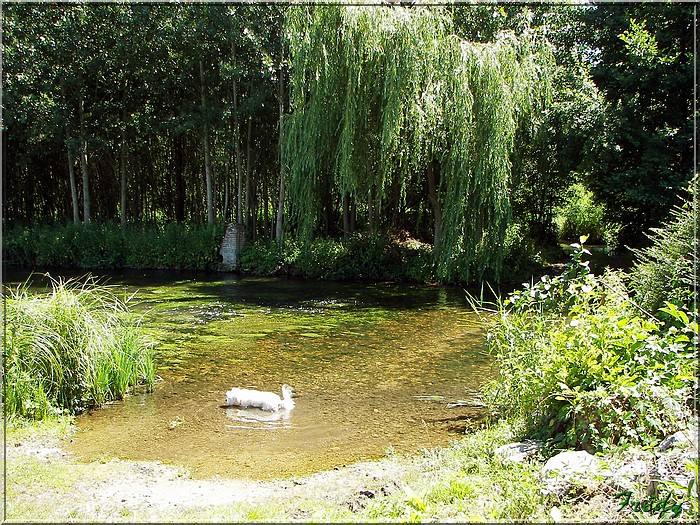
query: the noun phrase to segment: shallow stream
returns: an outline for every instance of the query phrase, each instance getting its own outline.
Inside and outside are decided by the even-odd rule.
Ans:
[[[131,305],[152,338],[157,341],[156,362],[159,380],[153,393],[135,393],[121,401],[77,418],[78,431],[67,450],[85,461],[115,457],[134,460],[155,460],[187,466],[195,477],[208,478],[215,476],[260,479],[298,476],[378,457],[390,451],[405,453],[447,443],[459,437],[478,411],[466,407],[446,408],[449,401],[473,399],[478,388],[494,374],[490,358],[485,352],[483,329],[468,308],[463,289],[378,283],[332,283],[270,278],[243,278],[219,274],[137,273],[109,275],[108,282],[135,296]],[[225,391],[235,386],[280,392],[283,382],[294,386],[296,407],[292,412],[270,413],[224,407]],[[23,276],[4,275],[7,285]]]

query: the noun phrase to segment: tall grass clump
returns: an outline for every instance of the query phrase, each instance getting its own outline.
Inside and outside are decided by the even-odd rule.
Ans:
[[[30,294],[27,282],[10,292],[6,299],[6,322],[4,343],[5,377],[5,406],[7,415],[39,420],[63,413],[74,414],[122,397],[134,386],[144,385],[149,389],[153,389],[155,378],[152,345],[142,334],[139,325],[128,320],[128,299],[123,300],[115,295],[110,287],[99,284],[91,277],[82,282],[73,279],[67,281],[51,279],[51,292],[41,295]]]
[[[695,313],[667,302],[661,309],[665,315],[664,322],[634,303],[629,297],[622,276],[612,272],[599,276],[594,275],[582,259],[587,250],[577,243],[570,263],[562,274],[552,278],[545,275],[539,282],[526,284],[502,302],[489,330],[488,339],[500,369],[499,378],[489,386],[485,396],[493,408],[507,418],[525,423],[529,433],[566,447],[585,448],[592,451],[604,451],[614,447],[631,445],[652,446],[668,435],[687,426],[698,414],[694,399],[697,388],[695,345],[698,341],[698,326]]]

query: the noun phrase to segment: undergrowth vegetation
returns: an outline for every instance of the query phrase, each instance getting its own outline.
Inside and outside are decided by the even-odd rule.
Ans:
[[[690,306],[696,298],[693,296],[692,289],[697,273],[697,242],[695,234],[695,223],[697,219],[698,207],[697,200],[686,195],[681,205],[672,209],[669,220],[661,227],[652,229],[648,236],[652,244],[648,247],[634,251],[637,261],[632,272],[630,285],[635,293],[635,300],[646,309],[653,310],[659,308],[666,300],[678,305]]]
[[[576,240],[581,234],[586,235],[591,244],[604,244],[613,250],[617,248],[620,231],[620,226],[607,220],[605,206],[596,202],[593,193],[580,183],[575,183],[568,188],[562,205],[557,208],[555,220],[558,237],[564,242]]]
[[[76,414],[88,408],[121,398],[134,386],[143,385],[150,389],[154,386],[155,374],[152,346],[142,333],[139,326],[127,318],[128,299],[123,301],[107,287],[87,278],[84,282],[52,280],[52,291],[43,295],[30,294],[26,282],[6,296],[4,352],[5,366],[5,382],[4,401],[7,415],[39,420],[62,414]]]
[[[245,246],[241,253],[242,270],[253,275],[288,275],[325,280],[390,280],[404,282],[430,283],[440,280],[437,274],[433,246],[411,237],[406,231],[397,231],[390,234],[354,234],[344,239],[318,238],[305,245],[289,240],[282,247],[273,241],[252,243]],[[526,273],[543,264],[542,254],[523,236],[522,226],[515,224],[506,231],[504,267],[499,275],[489,276],[495,280],[507,281],[522,273]],[[468,273],[457,273],[456,282],[470,283]]]
[[[529,433],[566,447],[603,451],[619,446],[634,445],[653,446],[669,434],[686,427],[696,416],[695,396],[697,388],[695,345],[698,341],[697,315],[681,305],[667,302],[656,312],[651,313],[640,307],[630,298],[623,278],[619,273],[608,272],[601,276],[594,275],[582,257],[589,252],[580,244],[575,244],[571,262],[561,275],[554,277],[545,276],[512,293],[498,305],[498,312],[489,329],[489,342],[500,368],[500,377],[487,388],[486,396],[492,407],[506,417],[526,422]]]
[[[223,225],[209,226],[173,223],[163,225],[129,225],[125,230],[117,223],[93,223],[86,225],[17,226],[3,231],[3,260],[7,264],[33,268],[76,268],[88,270],[117,269],[166,269],[211,271],[219,269],[222,258],[219,252],[224,232]],[[245,244],[240,255],[242,272],[258,276],[283,275],[325,280],[389,280],[424,283],[438,281],[433,245],[411,237],[407,231],[400,230],[389,233],[357,233],[344,238],[317,238],[305,244],[290,239],[281,245],[271,240],[259,240]],[[501,275],[489,275],[492,280],[508,280],[541,266],[544,262],[540,253],[526,236],[521,225],[513,224],[508,228],[504,243],[505,259]],[[455,279],[467,282],[469,272],[457,273]]]
[[[344,239],[321,238],[315,239],[305,246],[289,240],[282,248],[273,242],[248,244],[241,253],[242,270],[257,275],[287,274],[315,279],[332,280],[359,279],[390,279],[399,281],[426,282],[435,280],[435,269],[432,246],[410,238],[407,234],[401,232],[391,235],[367,234],[356,234]]]
[[[179,224],[174,222],[163,225],[137,226],[131,225],[124,229],[117,223],[93,223],[85,225],[41,225],[30,227],[17,226],[3,232],[3,259],[6,263],[28,267],[56,267],[90,269],[119,269],[124,268],[157,269],[208,270],[216,269],[221,259],[219,251],[223,234],[223,225],[212,226],[188,224]]]

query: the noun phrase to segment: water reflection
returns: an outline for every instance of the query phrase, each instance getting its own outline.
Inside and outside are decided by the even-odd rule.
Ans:
[[[261,430],[273,430],[283,428],[288,429],[292,428],[291,422],[292,410],[265,411],[255,408],[242,409],[233,407],[226,407],[226,417],[239,424],[235,425],[227,424],[226,427],[232,429]]]

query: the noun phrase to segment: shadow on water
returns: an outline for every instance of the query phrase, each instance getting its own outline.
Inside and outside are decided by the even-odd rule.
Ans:
[[[483,329],[468,307],[463,290],[456,288],[386,284],[314,282],[285,279],[256,279],[208,274],[154,275],[150,280],[141,272],[136,276],[125,274],[109,275],[109,282],[135,297],[134,308],[151,337],[158,341],[156,360],[158,373],[163,379],[152,394],[136,393],[119,402],[78,418],[79,429],[68,449],[83,461],[109,457],[139,460],[153,460],[186,465],[196,477],[219,476],[264,479],[302,475],[360,460],[379,457],[389,449],[408,454],[430,446],[443,445],[459,436],[479,412],[467,407],[447,408],[447,402],[472,398],[481,385],[493,375],[492,361],[485,351]],[[271,413],[223,406],[226,391],[234,386],[279,392],[283,382],[294,386],[296,406],[291,412]]]

